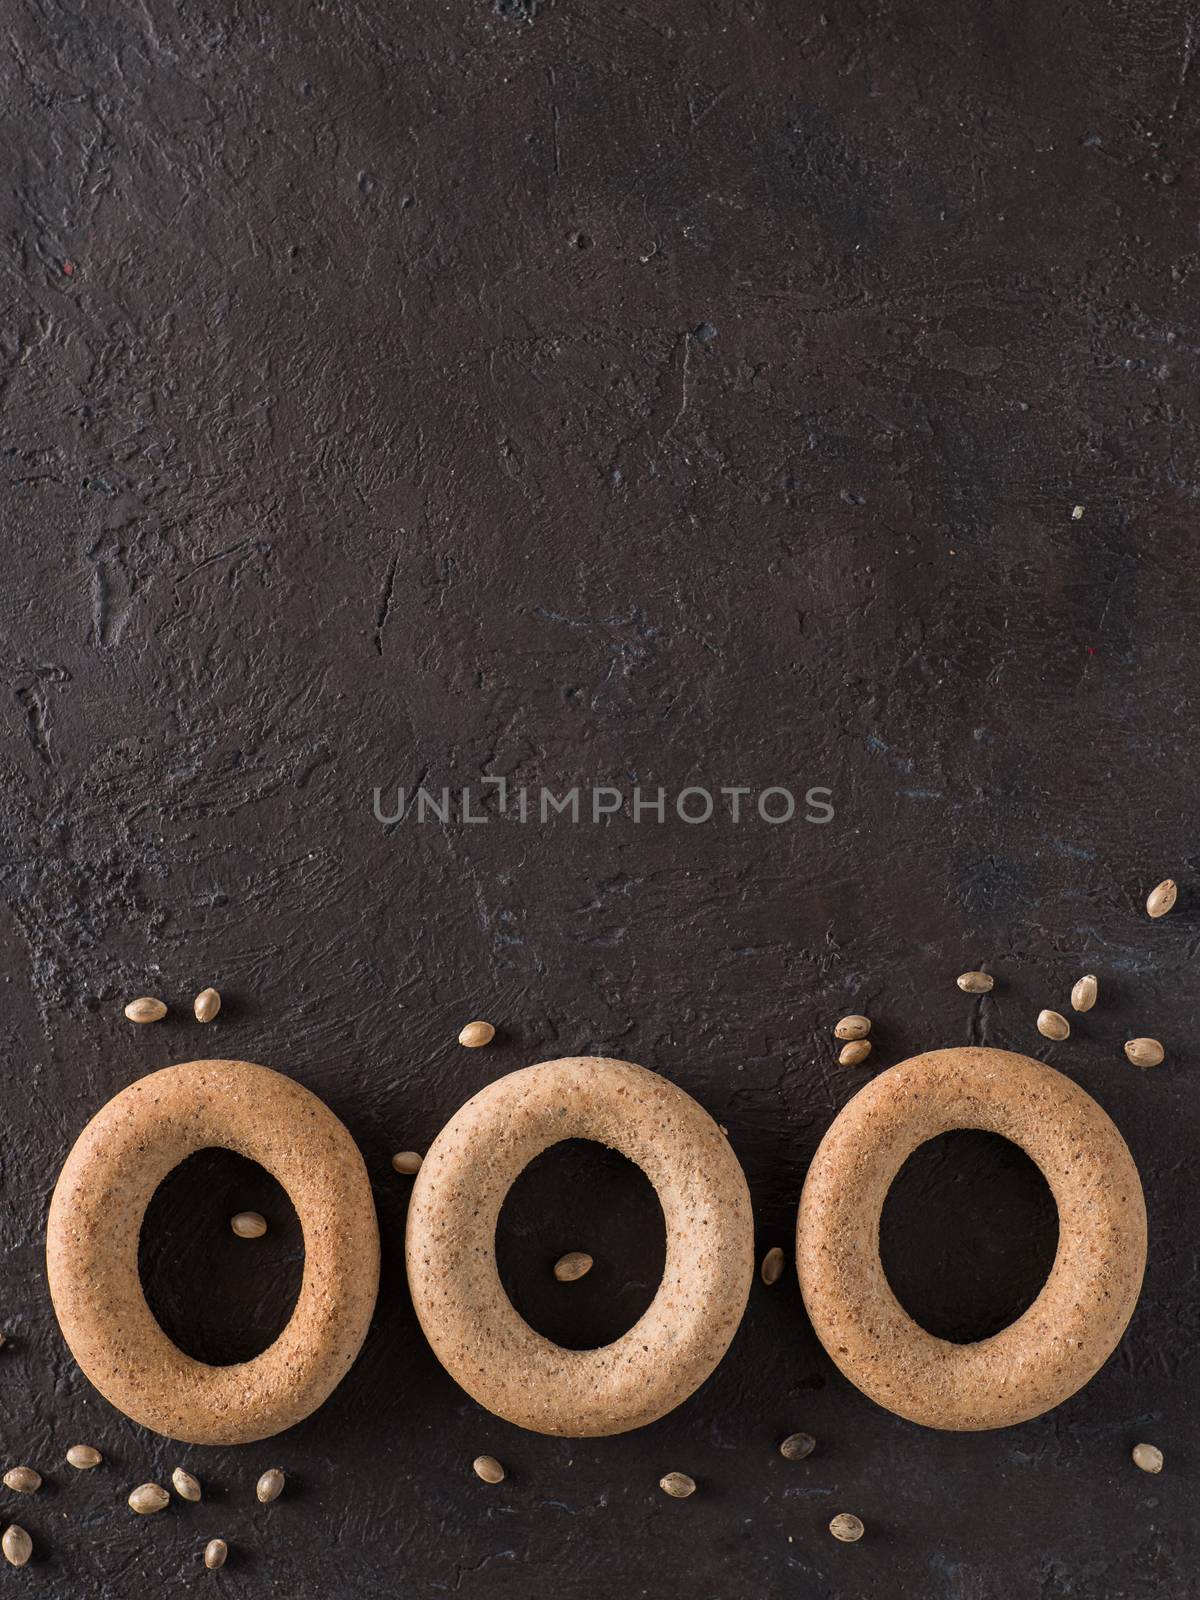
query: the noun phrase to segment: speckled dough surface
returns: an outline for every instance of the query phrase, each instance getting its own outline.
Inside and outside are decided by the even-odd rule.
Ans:
[[[912,1421],[947,1430],[976,1430],[1006,1426],[1038,1416],[1080,1390],[1114,1351],[1137,1302],[1146,1259],[1146,1216],[1140,1180],[1126,1144],[1109,1118],[1083,1090],[1055,1070],[1019,1054],[989,1048],[954,1048],[921,1054],[883,1073],[851,1100],[823,1138],[804,1184],[797,1225],[797,1265],[804,1301],[815,1329],[840,1371],[877,1403]],[[992,1338],[961,1346],[925,1333],[900,1307],[886,1279],[879,1253],[879,1218],[888,1189],[908,1156],[923,1142],[960,1127],[999,1133],[1021,1147],[1042,1170],[1059,1211],[1059,1243],[1052,1270],[1039,1296],[1021,1317]]]
[[[432,1348],[454,1378],[481,1404],[510,1421],[537,1432],[576,1437],[618,1433],[647,1424],[679,1405],[708,1377],[728,1347],[744,1311],[753,1272],[753,1231],[749,1196],[742,1169],[718,1126],[690,1096],[653,1072],[622,1061],[582,1056],[546,1062],[511,1074],[485,1088],[463,1106],[435,1139],[415,1182],[407,1227],[407,1263],[414,1304]],[[496,1266],[495,1239],[500,1207],[517,1176],[544,1148],[570,1138],[592,1139],[619,1150],[643,1169],[658,1193],[666,1228],[666,1263],[659,1291],[644,1315],[621,1338],[597,1350],[572,1350],[555,1345],[523,1321],[504,1292]]]
[[[64,1165],[51,1202],[47,1234],[47,1264],[52,1300],[65,1338],[85,1375],[111,1403],[137,1422],[172,1438],[196,1444],[241,1444],[271,1436],[305,1418],[326,1399],[353,1362],[367,1331],[377,1292],[379,1261],[378,1229],[366,1170],[355,1143],[333,1112],[301,1085],[267,1068],[233,1060],[200,1060],[153,1072],[114,1096],[84,1129]],[[218,1368],[191,1359],[166,1337],[147,1306],[138,1274],[139,1233],[147,1204],[166,1175],[192,1152],[212,1145],[232,1149],[261,1164],[287,1189],[303,1229],[305,1254],[302,1288],[292,1317],[276,1342],[251,1361]]]

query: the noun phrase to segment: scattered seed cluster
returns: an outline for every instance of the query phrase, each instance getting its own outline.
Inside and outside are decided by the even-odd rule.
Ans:
[[[146,1025],[158,1022],[167,1015],[168,1007],[159,997],[141,996],[128,1002],[124,1008],[124,1017],[137,1024]],[[210,1023],[221,1010],[221,996],[214,987],[206,987],[193,1000],[193,1013],[199,1023]]]
[[[871,1021],[867,1016],[852,1014],[839,1019],[833,1029],[835,1040],[844,1041],[838,1055],[839,1064],[846,1066],[857,1066],[862,1064],[871,1053],[872,1046],[868,1036],[871,1029]]]
[[[1157,1066],[1165,1059],[1165,1051],[1160,1041],[1152,1038],[1136,1038],[1126,1042],[1124,1048],[1127,1059],[1135,1066],[1146,1068]],[[1165,879],[1151,890],[1146,900],[1146,912],[1153,920],[1163,917],[1174,907],[1179,891],[1174,879]],[[1076,981],[1071,990],[1071,1006],[1074,1012],[1085,1015],[1096,1006],[1099,992],[1098,980],[1095,974],[1085,974]],[[1037,1015],[1036,1026],[1042,1036],[1054,1042],[1062,1042],[1070,1038],[1071,1024],[1064,1015],[1052,1009],[1042,1009]],[[994,980],[990,974],[980,971],[970,971],[960,974],[956,981],[962,991],[976,996],[992,991]],[[849,1018],[844,1021],[866,1020]]]
[[[159,1513],[170,1504],[170,1492],[157,1482],[146,1482],[134,1488],[128,1495],[127,1505],[136,1515],[147,1516]],[[32,1557],[33,1545],[30,1534],[21,1526],[14,1524],[8,1527],[0,1538],[0,1550],[11,1566],[24,1567]],[[33,1467],[17,1466],[8,1469],[3,1476],[3,1486],[16,1493],[35,1494],[43,1487],[43,1477]],[[193,1474],[180,1466],[172,1471],[171,1482],[177,1496],[185,1502],[198,1503],[202,1500],[202,1485]],[[94,1446],[76,1443],[67,1449],[65,1459],[77,1471],[91,1471],[103,1463],[103,1455]],[[285,1475],[279,1468],[272,1468],[262,1474],[255,1487],[259,1503],[268,1504],[279,1498],[285,1486]],[[210,1571],[224,1566],[230,1548],[224,1539],[215,1538],[208,1541],[203,1552],[204,1565]]]

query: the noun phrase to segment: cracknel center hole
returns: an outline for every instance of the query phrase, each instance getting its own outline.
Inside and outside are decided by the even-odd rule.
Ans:
[[[885,1200],[880,1221],[880,1256],[889,1284],[904,1310],[927,1332],[953,1343],[971,1343],[993,1336],[1021,1316],[1037,1298],[1053,1265],[1058,1243],[1058,1213],[1050,1188],[1037,1165],[1016,1145],[998,1135],[980,1130],[953,1130],[921,1144],[902,1166]]]
[[[621,1337],[646,1311],[658,1290],[666,1259],[666,1227],[658,1196],[643,1170],[620,1153],[590,1140],[570,1139],[556,1143],[536,1157],[519,1175],[502,1204],[496,1232],[497,1267],[505,1290],[516,1310],[532,1328],[557,1344],[572,1349],[597,1349]],[[593,1267],[584,1277],[564,1285],[555,1278],[553,1268],[560,1256],[579,1250],[593,1256]]]
[[[139,1239],[138,1266],[146,1303],[166,1335],[188,1356],[211,1365],[230,1365],[252,1359],[270,1346],[291,1319],[303,1277],[304,1249],[302,1227],[286,1190],[262,1166],[226,1148],[206,1148],[193,1153],[170,1172],[155,1191],[146,1210]],[[258,1211],[267,1222],[267,1233],[256,1240],[237,1237],[230,1226],[231,1217],[240,1211]]]

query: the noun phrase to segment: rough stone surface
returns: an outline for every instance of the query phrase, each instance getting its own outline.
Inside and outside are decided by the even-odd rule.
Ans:
[[[2,1079],[0,1437],[48,1483],[21,1512],[38,1552],[19,1580],[26,1595],[193,1596],[211,1523],[186,1506],[135,1519],[123,1497],[181,1463],[203,1480],[231,1555],[217,1581],[246,1596],[702,1599],[1137,1600],[1194,1588],[1198,1360],[1195,724],[1197,433],[1197,69],[1193,10],[1182,1],[825,7],[659,0],[404,6],[7,0],[0,66],[4,232],[3,405]],[[631,1057],[681,1085],[727,1128],[754,1200],[758,1254],[789,1241],[805,1169],[835,1112],[871,1074],[924,1049],[997,1044],[1052,1060],[1112,1115],[1144,1178],[1152,1243],[1143,1297],[1116,1359],[1055,1412],[1001,1434],[934,1435],[884,1413],[842,1379],[812,1336],[793,1279],[756,1286],[729,1354],[690,1402],[644,1431],[586,1442],[539,1438],[492,1419],[452,1384],[422,1339],[404,1285],[402,1148],[423,1149],[476,1089],[523,1065],[570,1052]],[[119,1417],[80,1375],[53,1323],[42,1262],[48,1196],[77,1133],[108,1097],[154,1067],[207,1053],[269,1062],[325,1099],[363,1148],[382,1219],[381,1301],[360,1361],[317,1415],[264,1447],[179,1451]],[[982,1133],[918,1151],[884,1208],[884,1265],[922,1325],[976,1337],[1027,1306],[1053,1253],[1053,1210],[1028,1162]],[[277,1333],[300,1279],[296,1227],[278,1193],[232,1158],[166,1181],[143,1236],[147,1296],[177,1336],[245,1352]],[[663,1239],[643,1180],[584,1146],[543,1158],[500,1219],[523,1314],[586,1342],[616,1303],[631,1324],[652,1295]],[[832,824],[549,822],[469,824],[375,823],[371,788],[459,785],[489,772],[528,784],[832,786]],[[1089,971],[1102,1000],[1055,1046],[1033,1027]],[[831,1029],[849,1011],[873,1017],[869,1064],[839,1069]],[[227,1223],[240,1208],[269,1218],[253,1265]],[[1122,1042],[1152,1033],[1169,1053],[1151,1074],[1129,1067]],[[120,1010],[147,992],[169,1001],[166,1020],[138,1029]],[[572,1248],[597,1260],[579,1284],[555,1283],[552,1262]],[[1181,884],[1176,909],[1151,922],[1144,898],[1167,875]],[[54,1464],[81,1438],[106,1455],[88,1475]],[[480,1015],[499,1026],[492,1046],[463,1051],[456,1033]],[[819,1441],[805,1462],[784,1462],[778,1441],[800,1429]],[[289,1490],[262,1510],[253,1483],[278,1464]],[[869,1529],[853,1548],[826,1532],[843,1510]],[[223,1011],[201,1029],[190,1001],[211,983]],[[985,965],[994,993],[964,997],[954,977]],[[1164,1449],[1160,1477],[1132,1467],[1137,1441]],[[480,1452],[509,1469],[495,1491],[470,1472]],[[700,1485],[685,1503],[656,1487],[674,1469]]]

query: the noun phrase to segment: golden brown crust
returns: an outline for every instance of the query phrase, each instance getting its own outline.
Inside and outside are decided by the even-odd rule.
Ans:
[[[326,1399],[357,1357],[375,1305],[379,1264],[378,1229],[367,1174],[358,1149],[339,1119],[307,1089],[267,1068],[238,1061],[200,1060],[154,1072],[116,1095],[86,1126],[66,1161],[52,1199],[47,1232],[47,1265],[52,1299],[64,1336],[84,1374],[113,1405],[144,1426],[178,1440],[198,1444],[239,1444],[269,1437],[305,1418]],[[193,1151],[212,1146],[226,1147],[260,1163],[286,1188],[302,1225],[305,1247],[303,1282],[292,1318],[273,1345],[249,1362],[217,1368],[191,1359],[168,1340],[147,1306],[138,1275],[138,1239],[147,1204],[164,1177]]]
[[[746,1180],[726,1138],[705,1111],[683,1091],[646,1069],[617,1060],[584,1057],[550,1061],[513,1073],[481,1091],[455,1115],[434,1141],[415,1180],[409,1211],[406,1248],[410,1286],[420,1321],[435,1352],[457,1382],[490,1411],[533,1431],[572,1437],[614,1434],[647,1424],[679,1405],[710,1375],[729,1345],[744,1311],[754,1267],[752,1218]],[[570,1137],[594,1140],[619,1150],[643,1169],[658,1193],[666,1227],[666,1261],[662,1283],[651,1306],[627,1334],[599,1350],[571,1350],[554,1344],[525,1324],[504,1293],[495,1263],[495,1233],[502,1203],[517,1176],[542,1149]]]
[[[1084,1386],[1117,1346],[1138,1298],[1146,1257],[1146,1215],[1139,1177],[1123,1138],[1101,1108],[1078,1085],[1042,1063],[1014,1053],[984,1047],[937,1050],[913,1058],[878,1076],[848,1103],[824,1137],[805,1181],[797,1223],[797,1269],[808,1314],[827,1351],[846,1377],[877,1403],[910,1420],[947,1431],[1004,1427],[1042,1414]],[[879,1217],[888,1188],[917,1145],[955,1128],[979,1128],[999,1134],[1020,1146],[1042,1170],[1059,1210],[1059,1242],[1055,1262],[1040,1296],[1016,1322],[989,1339],[962,1346],[925,1333],[900,1307],[887,1281],[879,1257]]]

